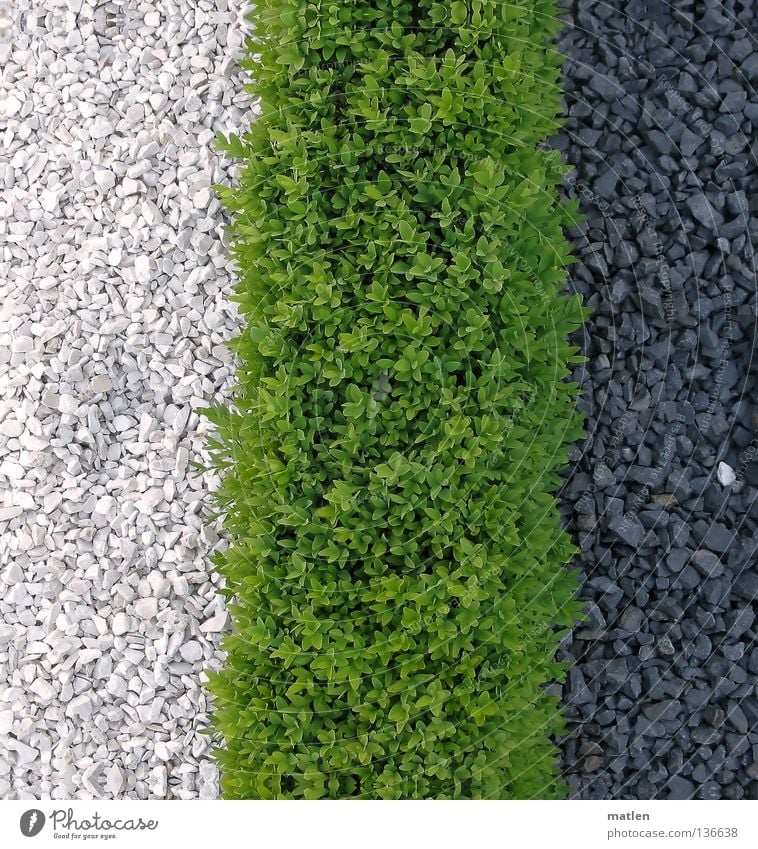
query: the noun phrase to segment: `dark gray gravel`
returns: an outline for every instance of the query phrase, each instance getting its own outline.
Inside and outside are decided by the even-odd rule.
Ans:
[[[575,168],[567,189],[580,197],[587,219],[572,235],[579,262],[572,270],[572,285],[595,311],[579,340],[589,360],[574,373],[582,386],[588,439],[574,448],[562,496],[565,519],[580,548],[588,615],[564,643],[564,657],[573,663],[563,695],[570,733],[563,744],[564,771],[578,798],[758,799],[758,604],[758,411],[755,387],[756,281],[753,247],[758,229],[758,170],[754,147],[758,125],[758,43],[753,0],[687,3],[581,0],[571,5],[563,43],[569,122],[556,144]]]

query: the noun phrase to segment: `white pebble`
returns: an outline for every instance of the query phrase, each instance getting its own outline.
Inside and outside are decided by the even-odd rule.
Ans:
[[[122,612],[118,612],[114,618],[113,623],[113,631],[114,635],[121,635],[126,633],[129,629],[130,625],[128,616]]]
[[[12,711],[8,709],[0,711],[0,734],[6,734],[12,731],[14,718]]]
[[[157,599],[151,597],[147,598],[142,598],[137,601],[134,608],[136,613],[140,618],[145,620],[154,618],[157,614],[157,610],[158,606]]]
[[[107,392],[112,389],[112,384],[110,378],[106,375],[95,375],[91,381],[91,390],[96,394]]]
[[[23,509],[19,506],[12,506],[8,507],[0,507],[0,521],[9,521],[18,517],[23,513]]]
[[[77,410],[79,406],[78,402],[72,395],[66,394],[59,395],[58,406],[59,411],[65,414],[74,414]]]
[[[20,436],[24,432],[23,425],[16,419],[9,418],[0,423],[0,433],[8,437],[13,438]]]
[[[114,673],[109,677],[106,687],[108,693],[117,698],[123,697],[126,693],[127,689],[127,683],[122,677]]]
[[[195,662],[200,660],[203,656],[202,646],[196,641],[189,641],[180,647],[179,651],[183,659],[189,662]]]
[[[88,695],[84,694],[80,694],[69,701],[66,707],[66,715],[72,718],[87,719],[92,716],[93,710],[92,702]]]
[[[110,169],[104,168],[97,168],[94,172],[94,178],[97,185],[102,192],[108,192],[116,185],[116,179],[114,174]]]

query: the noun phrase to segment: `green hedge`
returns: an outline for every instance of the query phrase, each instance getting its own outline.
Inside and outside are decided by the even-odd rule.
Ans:
[[[219,437],[211,446],[225,479],[219,496],[232,544],[217,560],[235,624],[225,641],[227,665],[211,679],[224,796],[228,798],[550,798],[561,795],[553,737],[563,729],[556,697],[545,693],[545,685],[565,674],[554,655],[561,631],[577,617],[576,578],[565,566],[575,551],[559,524],[554,497],[568,442],[582,435],[567,366],[577,354],[565,338],[585,320],[579,300],[561,295],[570,256],[562,228],[576,220],[575,206],[558,202],[565,166],[541,143],[556,130],[561,106],[556,7],[546,0],[432,2],[428,0],[268,0],[258,4],[246,65],[262,114],[243,138],[223,139],[226,150],[244,161],[237,188],[218,190],[233,215],[230,242],[239,267],[238,300],[247,323],[235,346],[240,358],[235,409],[212,412]]]

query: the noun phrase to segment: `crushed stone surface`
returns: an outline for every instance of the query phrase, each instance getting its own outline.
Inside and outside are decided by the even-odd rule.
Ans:
[[[246,9],[239,0],[184,0],[166,3],[0,0],[0,397],[0,798],[205,798],[217,795],[217,769],[210,755],[204,675],[220,660],[219,639],[228,619],[209,560],[218,539],[218,525],[205,523],[214,474],[197,472],[192,462],[203,462],[207,424],[196,408],[227,397],[234,364],[225,342],[239,327],[229,299],[232,271],[222,240],[224,217],[210,186],[232,181],[231,166],[212,150],[216,133],[243,130],[253,118],[236,59],[244,41]]]
[[[571,663],[563,694],[570,735],[563,741],[563,769],[576,797],[587,799],[757,799],[758,787],[758,413],[756,386],[758,291],[754,246],[758,238],[758,165],[754,145],[758,123],[758,42],[752,3],[739,0],[690,4],[579,0],[570,4],[561,49],[564,55],[568,121],[557,143],[574,169],[567,187],[580,201],[587,220],[572,234],[576,257],[570,283],[594,310],[578,341],[589,361],[576,369],[588,435],[585,444],[575,445],[562,497],[567,523],[579,546],[587,617],[565,641],[563,659]]]

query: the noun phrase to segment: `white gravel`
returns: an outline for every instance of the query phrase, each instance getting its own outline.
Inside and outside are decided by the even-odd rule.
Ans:
[[[210,149],[215,133],[244,129],[253,117],[235,60],[243,41],[243,0],[177,0],[149,3],[82,0],[0,0],[0,264],[0,798],[197,798],[217,794],[217,773],[210,757],[203,670],[219,662],[218,639],[228,620],[208,560],[219,533],[204,522],[213,475],[198,476],[189,461],[204,458],[205,423],[194,410],[211,399],[226,398],[233,362],[223,342],[236,332],[237,318],[228,298],[232,278],[221,240],[223,217],[209,186],[230,181],[229,166]]]

